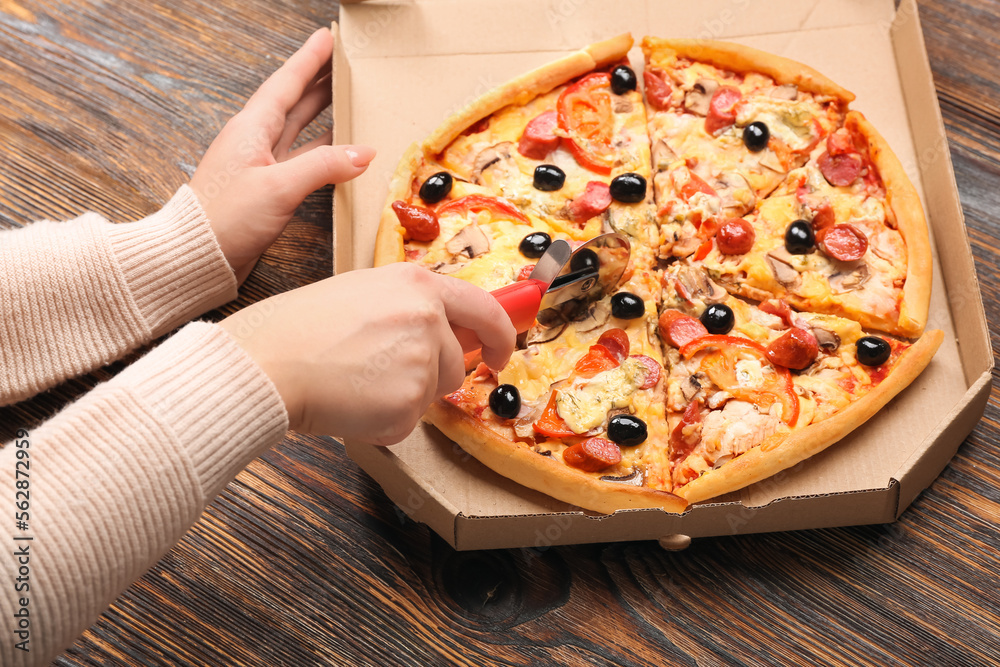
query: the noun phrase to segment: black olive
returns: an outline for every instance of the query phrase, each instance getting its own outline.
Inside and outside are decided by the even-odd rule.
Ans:
[[[619,65],[612,70],[611,75],[611,89],[616,95],[621,95],[627,92],[636,90],[637,86],[637,78],[635,73],[630,67],[623,65]]]
[[[807,254],[813,251],[815,244],[815,235],[812,226],[808,221],[799,219],[791,223],[786,230],[785,237],[785,246],[787,251],[791,254]]]
[[[551,244],[551,239],[550,235],[544,232],[536,232],[528,235],[523,238],[519,245],[519,250],[525,257],[533,259],[538,259],[544,254]]]
[[[701,315],[700,320],[710,334],[726,334],[731,331],[735,323],[735,317],[732,309],[728,306],[724,304],[715,304],[708,307]]]
[[[572,256],[570,262],[570,270],[574,273],[586,270],[590,270],[597,271],[600,266],[600,261],[596,253],[589,248],[584,248],[575,252]]]
[[[521,398],[518,390],[514,385],[508,384],[503,384],[496,387],[489,395],[489,405],[494,414],[503,419],[512,419],[516,417],[520,411],[521,405]]]
[[[557,166],[549,164],[544,164],[536,167],[534,171],[533,186],[540,191],[556,191],[562,188],[564,184],[566,176],[565,172]]]
[[[888,361],[891,354],[891,348],[888,342],[879,337],[873,336],[864,336],[856,341],[856,355],[859,362],[867,366],[878,366]]]
[[[453,177],[447,172],[442,171],[434,174],[426,179],[419,189],[419,196],[425,203],[432,204],[439,202],[449,194],[453,186]]]
[[[645,178],[635,173],[624,173],[614,178],[610,185],[610,193],[614,200],[625,203],[637,203],[645,200],[647,183]]]
[[[615,416],[610,420],[607,431],[609,439],[621,446],[629,447],[639,445],[647,439],[647,425],[640,419],[634,416],[621,414]]]
[[[747,149],[752,152],[759,152],[766,148],[769,142],[770,134],[768,126],[764,123],[759,121],[751,123],[744,128],[743,135],[743,140]]]
[[[642,316],[645,312],[645,305],[640,297],[632,293],[623,291],[613,295],[611,299],[611,311],[613,316],[620,319],[634,319]]]

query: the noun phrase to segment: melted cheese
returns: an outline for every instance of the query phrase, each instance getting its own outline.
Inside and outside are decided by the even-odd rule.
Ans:
[[[575,380],[566,390],[558,390],[556,404],[558,414],[575,433],[583,434],[600,425],[606,420],[608,411],[614,408],[623,408],[629,405],[633,394],[646,377],[646,367],[638,360],[630,358],[623,361],[619,367],[600,373],[592,378]]]

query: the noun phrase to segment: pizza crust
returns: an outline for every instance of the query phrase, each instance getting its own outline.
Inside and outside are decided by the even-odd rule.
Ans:
[[[943,331],[933,330],[925,333],[915,344],[905,351],[887,377],[873,390],[830,418],[797,431],[770,447],[767,442],[751,449],[718,469],[709,471],[678,490],[677,494],[691,503],[707,500],[763,480],[808,458],[837,442],[869,419],[917,377],[928,364],[943,340]]]
[[[845,119],[845,126],[850,130],[866,138],[870,158],[878,170],[886,190],[886,204],[891,208],[907,249],[907,272],[897,329],[893,332],[912,338],[919,336],[927,322],[933,273],[928,227],[922,206],[916,190],[895,154],[874,127],[860,112],[850,110]]]
[[[390,183],[387,197],[383,207],[376,239],[374,258],[374,266],[381,266],[392,263],[405,261],[404,238],[404,230],[391,206],[394,201],[407,199],[415,173],[421,163],[422,155],[419,144],[415,143],[410,145],[402,157]]]
[[[673,494],[644,487],[637,487],[605,481],[567,466],[560,460],[534,452],[524,445],[503,436],[471,417],[468,413],[445,401],[436,401],[428,410],[423,419],[435,426],[472,456],[502,476],[574,506],[608,514],[620,509],[659,508],[672,513],[681,513],[687,508],[687,502]]]
[[[644,37],[642,44],[644,50],[670,50],[678,56],[712,64],[721,68],[737,72],[754,72],[768,75],[780,84],[794,84],[801,90],[815,94],[833,97],[846,104],[854,100],[855,95],[816,70],[796,61],[739,44],[721,41],[693,39],[665,39]]]

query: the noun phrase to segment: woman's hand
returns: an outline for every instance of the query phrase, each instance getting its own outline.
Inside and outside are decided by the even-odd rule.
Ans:
[[[209,148],[192,178],[191,186],[205,210],[222,250],[240,285],[246,279],[259,257],[277,238],[296,209],[309,194],[327,184],[344,182],[362,174],[376,153],[368,146],[331,146],[330,132],[294,150],[290,150],[299,135],[331,102],[331,59],[333,40],[331,33],[325,28],[313,34],[255,93],[240,112],[230,120]]]
[[[344,437],[379,445],[391,445],[405,438],[432,401],[460,387],[465,376],[464,353],[481,347],[484,361],[492,368],[503,368],[514,348],[516,334],[508,316],[494,298],[479,288],[456,278],[439,275],[409,264],[399,263],[376,269],[352,271],[251,305],[220,323],[271,377],[287,407],[292,430]]]

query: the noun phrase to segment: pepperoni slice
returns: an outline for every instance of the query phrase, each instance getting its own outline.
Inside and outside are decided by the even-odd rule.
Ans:
[[[770,299],[764,301],[759,304],[759,309],[764,312],[781,318],[788,327],[794,326],[792,322],[793,315],[790,307],[786,301],[782,299]]]
[[[748,221],[738,218],[731,218],[722,223],[715,236],[719,252],[725,255],[739,255],[747,253],[752,249],[755,239],[755,232],[753,227]]]
[[[597,342],[597,345],[601,345],[609,350],[619,363],[629,355],[630,343],[627,333],[623,330],[619,328],[612,328],[602,333]]]
[[[672,90],[660,71],[646,69],[643,74],[646,96],[650,104],[654,109],[661,110],[665,110],[669,108],[672,95]]]
[[[838,224],[821,231],[817,236],[817,244],[827,255],[840,261],[849,262],[860,260],[866,253],[868,246],[868,240],[864,233],[851,224]]]
[[[843,154],[856,152],[852,137],[846,128],[841,128],[827,137],[827,151],[834,156]]]
[[[660,317],[658,324],[660,336],[670,344],[679,349],[690,342],[708,334],[707,328],[697,319],[684,314],[676,310],[671,309],[665,311]]]
[[[860,153],[846,153],[833,155],[829,152],[824,152],[818,160],[818,166],[825,179],[833,186],[847,186],[852,184],[860,175],[863,163]]]
[[[729,86],[721,86],[714,92],[709,105],[709,109],[705,123],[706,132],[713,135],[735,123],[736,117],[735,105],[742,99],[741,93],[737,88]]]
[[[579,224],[584,223],[593,217],[602,213],[609,208],[612,202],[609,185],[599,181],[590,181],[582,194],[571,201],[567,206],[567,210],[570,220]]]
[[[517,152],[525,157],[529,157],[535,160],[544,160],[547,155],[559,147],[559,138],[554,131],[559,125],[559,119],[555,111],[547,111],[531,119],[521,136],[521,140],[517,142]]]
[[[417,241],[425,242],[434,240],[440,234],[440,228],[437,216],[433,211],[422,206],[408,204],[398,199],[391,205],[408,238]]]
[[[598,472],[616,464],[621,461],[621,451],[618,445],[604,438],[593,437],[567,448],[563,453],[564,462],[571,466],[587,472]]]
[[[811,223],[814,231],[817,233],[826,228],[834,225],[836,219],[834,210],[829,201],[823,201],[816,209]]]
[[[773,364],[796,370],[805,369],[815,361],[819,351],[818,341],[811,331],[798,327],[794,327],[768,345],[765,351],[766,358]]]
[[[649,389],[655,386],[659,380],[661,373],[661,366],[657,361],[645,355],[633,355],[629,358],[635,359],[643,364],[647,370],[647,374],[643,383],[637,388],[642,389]]]

